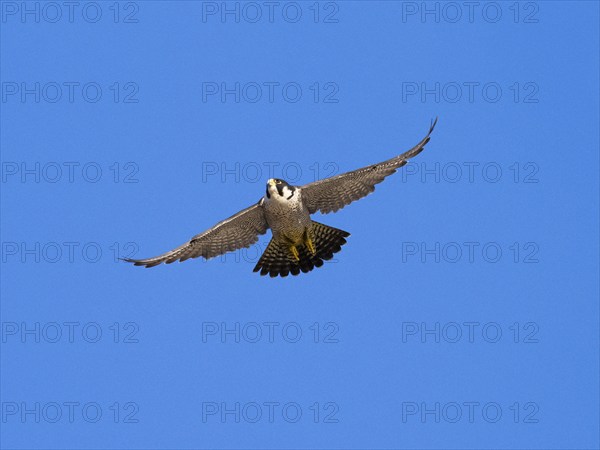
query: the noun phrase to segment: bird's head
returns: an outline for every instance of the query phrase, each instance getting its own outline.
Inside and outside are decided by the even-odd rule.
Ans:
[[[281,200],[285,201],[293,198],[296,188],[290,185],[286,181],[279,179],[269,179],[267,183],[266,190],[266,195],[267,199],[273,198],[277,200]]]

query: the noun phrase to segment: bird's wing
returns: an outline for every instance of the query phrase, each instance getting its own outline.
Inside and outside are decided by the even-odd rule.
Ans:
[[[419,154],[430,140],[430,136],[437,122],[437,118],[431,124],[428,134],[413,148],[402,154],[386,161],[301,186],[302,199],[311,214],[319,211],[323,213],[335,212],[354,201],[361,199],[375,190],[375,185],[381,182],[388,176],[407,163],[409,159]]]
[[[153,267],[164,262],[168,264],[178,260],[183,261],[201,256],[207,259],[232,251],[250,246],[258,240],[258,236],[264,234],[268,228],[261,199],[258,203],[241,211],[211,228],[193,237],[190,241],[175,249],[161,255],[151,258],[138,260],[126,258],[125,261],[130,262],[137,266]]]

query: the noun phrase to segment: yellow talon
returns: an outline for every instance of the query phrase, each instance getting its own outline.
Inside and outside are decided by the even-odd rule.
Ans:
[[[300,260],[298,251],[294,245],[293,244],[290,248],[291,251],[293,255],[297,262],[298,261]]]
[[[316,250],[312,241],[309,237],[306,241],[306,244],[310,252],[314,255],[316,254]]]

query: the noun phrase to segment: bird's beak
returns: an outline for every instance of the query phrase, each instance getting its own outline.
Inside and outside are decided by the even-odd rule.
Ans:
[[[268,185],[272,187],[274,187],[276,183],[274,179],[269,179],[268,181]]]

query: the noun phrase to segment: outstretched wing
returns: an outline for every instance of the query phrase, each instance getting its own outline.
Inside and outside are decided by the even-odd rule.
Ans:
[[[388,176],[407,163],[409,159],[419,154],[430,140],[430,136],[437,122],[437,118],[431,124],[428,134],[414,147],[408,151],[400,155],[386,161],[301,186],[302,199],[311,214],[319,211],[323,213],[335,212],[354,201],[361,199],[375,190],[375,185],[381,182]]]
[[[161,255],[152,258],[136,260],[128,258],[124,260],[138,266],[152,267],[164,262],[168,264],[178,260],[183,261],[201,256],[207,259],[232,251],[250,246],[258,240],[258,236],[264,234],[268,228],[264,213],[262,201],[241,211],[204,232],[195,236],[187,243],[175,249]]]

